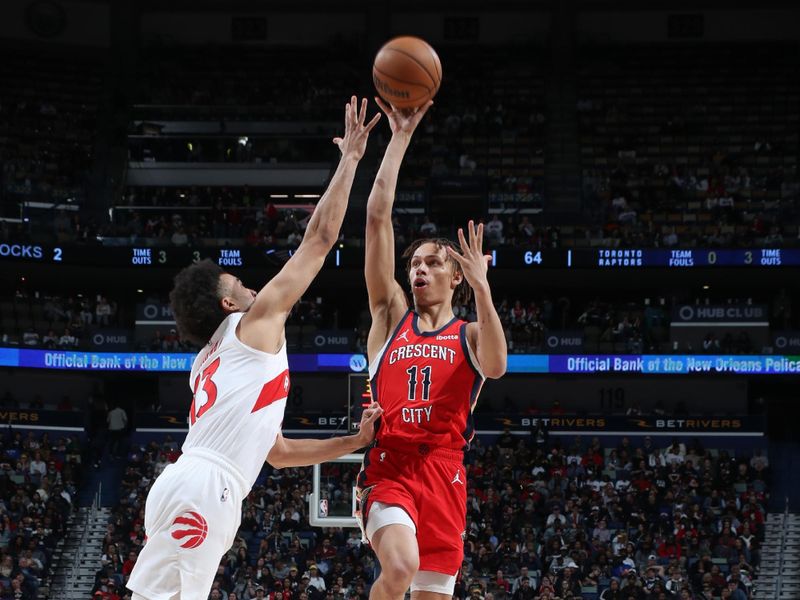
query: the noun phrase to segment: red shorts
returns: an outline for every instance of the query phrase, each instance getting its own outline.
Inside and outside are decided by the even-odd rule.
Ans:
[[[419,550],[420,570],[431,571],[453,575],[459,571],[463,561],[463,550],[466,519],[466,475],[462,452],[441,448],[430,449],[426,446],[421,447],[424,453],[377,446],[365,452],[362,470],[358,479],[358,487],[365,530],[371,504],[376,501],[403,508],[415,523]]]

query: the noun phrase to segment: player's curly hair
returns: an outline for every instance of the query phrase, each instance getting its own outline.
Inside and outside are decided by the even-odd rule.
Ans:
[[[406,248],[402,255],[403,258],[407,259],[406,266],[406,273],[410,269],[412,256],[420,246],[427,243],[435,244],[438,250],[448,247],[452,248],[458,252],[462,252],[460,246],[454,242],[446,238],[425,238],[416,240]],[[457,286],[454,291],[452,302],[452,306],[463,306],[469,304],[472,299],[472,290],[463,274],[460,264],[448,255],[447,259],[453,266],[454,272],[462,274],[462,280]]]
[[[205,346],[228,313],[221,307],[220,276],[225,272],[219,265],[209,259],[204,259],[180,271],[174,280],[174,286],[169,296],[172,310],[180,337],[198,346]]]

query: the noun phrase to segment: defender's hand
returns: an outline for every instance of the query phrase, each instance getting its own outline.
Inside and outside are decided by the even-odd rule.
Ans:
[[[368,408],[364,410],[361,419],[357,436],[360,439],[361,447],[367,446],[374,440],[376,432],[375,423],[379,417],[383,414],[383,410],[377,402],[372,402]]]
[[[360,112],[358,109],[356,96],[352,96],[350,102],[345,105],[345,133],[343,137],[334,137],[333,142],[338,145],[343,157],[360,160],[364,155],[369,134],[381,117],[381,113],[377,113],[370,122],[365,125],[367,98],[362,99]]]

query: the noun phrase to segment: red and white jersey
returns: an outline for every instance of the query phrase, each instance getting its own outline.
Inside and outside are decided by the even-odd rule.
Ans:
[[[190,429],[182,448],[184,452],[196,449],[214,452],[243,476],[251,489],[280,431],[290,384],[286,344],[274,355],[248,347],[236,336],[236,329],[244,313],[233,313],[222,322],[208,343],[195,358],[190,377],[193,399],[189,414]]]
[[[466,450],[474,434],[472,411],[485,378],[468,343],[466,333],[467,323],[455,318],[439,330],[421,333],[418,327],[418,314],[409,309],[370,366],[371,387],[373,398],[384,410],[376,437],[378,446],[414,449],[424,453],[427,449],[444,448],[455,450]]]

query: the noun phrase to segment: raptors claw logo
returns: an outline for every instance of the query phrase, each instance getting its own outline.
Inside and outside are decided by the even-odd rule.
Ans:
[[[208,526],[204,517],[198,513],[193,511],[188,511],[173,521],[173,526],[182,525],[188,527],[173,530],[171,536],[178,541],[188,537],[180,547],[190,549],[196,548],[201,545],[207,536]]]

